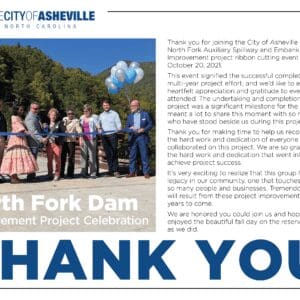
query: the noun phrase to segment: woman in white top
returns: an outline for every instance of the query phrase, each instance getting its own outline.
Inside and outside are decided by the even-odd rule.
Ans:
[[[82,130],[83,136],[79,140],[81,148],[81,175],[85,178],[89,177],[89,173],[88,170],[90,170],[90,174],[91,178],[96,179],[97,163],[97,135],[99,128],[99,121],[97,115],[92,114],[92,109],[89,104],[85,104],[84,107],[83,114],[80,119],[80,123]]]

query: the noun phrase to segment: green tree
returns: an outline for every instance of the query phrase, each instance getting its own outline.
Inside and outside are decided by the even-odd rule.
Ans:
[[[29,85],[32,93],[32,100],[34,101],[38,101],[43,109],[47,109],[53,106],[53,101],[50,93],[49,92],[48,85],[48,81],[43,75],[41,71],[39,71],[35,73],[33,80]]]
[[[67,77],[65,73],[66,73],[63,67],[60,63],[54,61],[49,75],[50,81],[50,83],[49,88],[50,88],[54,103],[53,105],[58,108],[61,109],[63,98],[64,100],[65,90],[65,84]]]

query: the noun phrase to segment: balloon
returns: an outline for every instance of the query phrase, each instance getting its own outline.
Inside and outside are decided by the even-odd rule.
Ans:
[[[117,76],[111,76],[112,82],[113,84],[119,88],[122,88],[124,86],[124,82],[119,81],[116,77]]]
[[[108,88],[108,92],[111,94],[115,94],[119,92],[119,90],[117,86],[113,83],[111,83],[106,87]]]
[[[117,68],[120,69],[124,69],[122,70],[126,71],[128,67],[126,62],[124,61],[119,61],[116,65]]]
[[[137,75],[136,76],[135,81],[134,79],[134,84],[138,82],[143,79],[144,75],[144,73],[143,69],[139,68],[138,68],[136,69],[135,70]]]
[[[136,71],[135,70],[135,69],[130,67],[130,68],[127,69],[125,75],[125,79],[126,83],[131,84],[133,83],[137,75]]]
[[[113,82],[111,83],[106,87],[113,89],[117,89],[117,87]]]
[[[118,68],[115,74],[115,77],[121,82],[123,83],[125,80],[125,72],[124,70],[119,68],[119,70]]]
[[[131,68],[136,69],[140,67],[140,64],[137,62],[131,62],[129,66],[129,68]]]
[[[111,94],[117,94],[119,92],[118,89],[116,89],[108,88],[108,92]]]
[[[109,86],[110,83],[112,83],[112,78],[111,77],[107,77],[105,80],[105,85],[108,86]]]
[[[115,66],[114,65],[111,69],[111,75],[114,76],[115,76],[116,70],[119,69]]]

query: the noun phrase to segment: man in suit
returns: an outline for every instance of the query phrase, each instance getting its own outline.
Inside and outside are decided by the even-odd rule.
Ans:
[[[3,106],[3,101],[4,100],[0,99],[0,132],[7,132],[7,123],[5,117],[2,112]],[[4,153],[5,145],[6,136],[0,136],[0,168],[1,166],[1,165]],[[0,183],[2,183],[4,182],[4,178],[3,178],[0,173]]]
[[[132,100],[130,103],[131,114],[128,116],[125,129],[128,133],[129,153],[129,158],[130,162],[129,169],[129,173],[126,177],[128,178],[136,176],[137,155],[139,151],[141,157],[143,174],[146,179],[150,178],[149,153],[148,147],[150,140],[149,135],[149,131],[153,128],[153,123],[149,113],[140,109],[140,104],[138,100]]]
[[[38,152],[40,147],[47,142],[47,138],[42,137],[43,131],[38,113],[39,113],[40,107],[41,106],[37,103],[35,102],[30,104],[30,110],[25,119],[25,124],[28,130],[32,135],[28,136],[28,145],[35,159],[37,159]],[[37,174],[33,173],[27,176],[27,180],[30,181],[35,181],[36,175]]]

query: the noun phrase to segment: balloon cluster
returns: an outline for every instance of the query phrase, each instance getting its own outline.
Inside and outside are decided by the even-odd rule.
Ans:
[[[109,93],[112,94],[116,94],[127,84],[135,84],[141,80],[144,76],[144,72],[142,68],[140,68],[140,66],[138,62],[130,62],[129,67],[125,61],[119,61],[116,65],[111,68],[111,74],[110,76],[106,78],[105,83]]]

